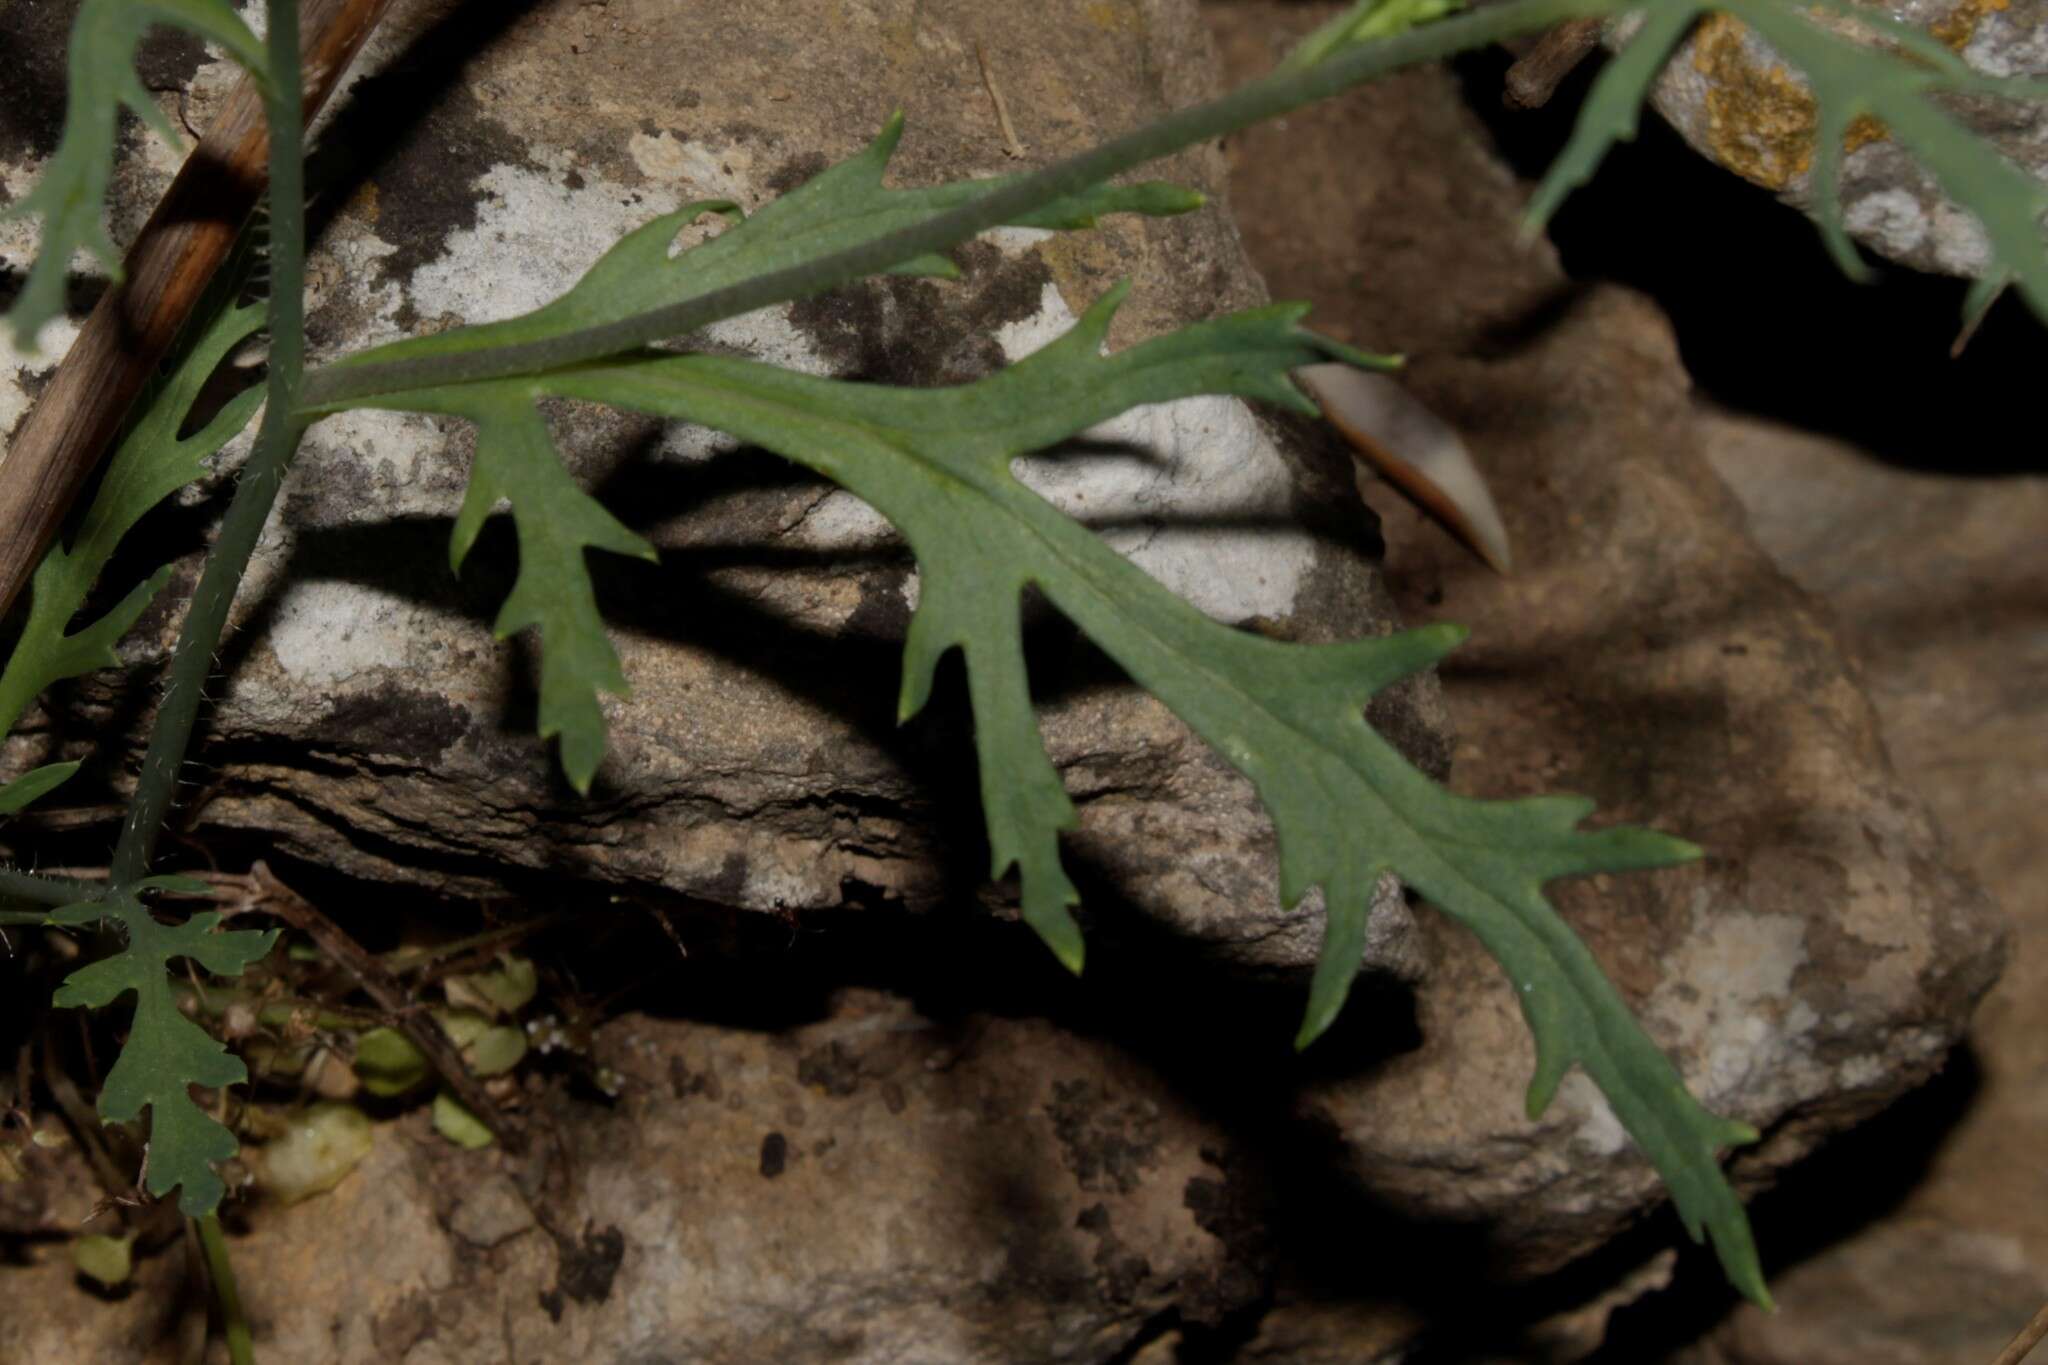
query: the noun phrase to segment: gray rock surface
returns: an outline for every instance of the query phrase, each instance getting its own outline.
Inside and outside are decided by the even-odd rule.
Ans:
[[[1680,48],[1655,85],[1654,105],[1698,151],[1803,210],[1810,209],[1817,105],[1802,75],[1790,68],[1752,30],[1727,15],[1708,18]],[[1933,174],[1872,119],[1852,122],[1841,172],[1840,197],[1845,225],[1854,237],[1884,256],[1921,269],[1962,276],[1982,276],[1990,265],[1989,243],[1979,224],[1944,193]],[[2048,4],[2041,0],[1894,0],[1871,9],[1925,30],[1985,75],[2024,79],[2048,76]],[[1974,96],[1951,103],[1953,114],[2031,176],[2048,182],[2048,101],[2000,101]]]
[[[202,816],[355,875],[475,893],[540,873],[779,913],[883,902],[922,908],[975,895],[985,875],[968,729],[959,707],[899,732],[893,721],[897,648],[917,591],[912,567],[884,524],[861,503],[706,431],[563,406],[555,423],[569,462],[665,552],[661,567],[598,563],[633,696],[609,706],[612,747],[591,799],[575,799],[531,736],[531,649],[496,645],[488,630],[516,551],[488,535],[459,582],[445,570],[446,527],[459,505],[473,438],[464,424],[402,413],[348,413],[313,428],[253,567],[206,760],[222,770]],[[407,334],[523,312],[562,291],[622,232],[688,201],[725,197],[752,208],[863,147],[895,107],[910,116],[893,183],[926,183],[1011,170],[977,52],[1034,161],[1077,149],[1210,89],[1208,41],[1190,4],[801,3],[777,7],[614,0],[606,5],[400,6],[321,136],[328,161],[307,323],[317,360]],[[1089,435],[1106,449],[1032,464],[1026,476],[1211,615],[1308,638],[1358,637],[1394,625],[1342,455],[1277,433],[1236,399],[1198,399],[1136,411]],[[1120,276],[1137,283],[1111,340],[1117,346],[1263,298],[1223,211],[1159,222],[1120,218],[1073,237],[1011,230],[963,249],[964,283],[891,280],[715,327],[712,342],[815,372],[917,384],[967,381],[1052,339]],[[1083,811],[1071,855],[1088,876],[1190,939],[1253,968],[1299,972],[1320,946],[1320,907],[1277,904],[1271,834],[1249,786],[1174,719],[1052,631],[1036,674],[1048,746]],[[1384,702],[1378,718],[1426,762],[1442,760],[1434,685],[1424,678]],[[1410,919],[1389,879],[1375,925],[1373,962],[1408,973]],[[0,363],[0,424],[25,408],[37,371]],[[124,214],[153,191],[169,157],[154,148],[122,182]],[[1159,173],[1214,192],[1221,174],[1213,152],[1178,157]],[[138,663],[166,652],[177,621],[166,611],[129,648]],[[33,128],[5,174],[25,184],[49,138]],[[195,121],[226,82],[225,62],[195,72]],[[26,253],[26,229],[7,224],[0,261]]]

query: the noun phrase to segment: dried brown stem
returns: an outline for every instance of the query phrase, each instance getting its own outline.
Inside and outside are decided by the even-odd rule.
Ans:
[[[1504,100],[1511,108],[1536,109],[1547,103],[1559,86],[1598,45],[1604,21],[1598,17],[1568,20],[1548,30],[1510,67],[1505,79]]]
[[[525,1150],[525,1132],[506,1116],[463,1061],[460,1052],[432,1014],[418,1005],[404,985],[335,923],[276,877],[261,860],[252,866],[248,880],[257,891],[262,909],[307,934],[322,951],[348,971],[432,1065],[453,1094],[515,1155]]]
[[[2048,1338],[2048,1306],[2044,1306],[1999,1354],[1992,1365],[2019,1365],[2044,1338]]]
[[[265,189],[268,142],[261,92],[246,75],[184,165],[124,258],[124,282],[105,292],[0,462],[0,616],[12,606],[89,477],[192,313]],[[302,0],[304,110],[309,118],[327,99],[392,0]]]

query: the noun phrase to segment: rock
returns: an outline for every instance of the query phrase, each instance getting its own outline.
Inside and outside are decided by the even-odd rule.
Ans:
[[[1992,1361],[2048,1298],[2048,1281],[2012,1237],[1908,1218],[1890,1220],[1791,1269],[1781,1279],[1780,1316],[1742,1309],[1700,1346],[1677,1357],[1685,1365],[1974,1365]]]
[[[1812,164],[1818,110],[1808,84],[1750,29],[1730,15],[1712,15],[1682,44],[1654,87],[1653,104],[1699,152],[1804,211],[1813,206]],[[1851,235],[1880,254],[1915,268],[1962,276],[1983,276],[1991,265],[1989,243],[1976,219],[1948,198],[1932,173],[1871,118],[1851,122],[1840,180],[1843,220]],[[1987,76],[2027,79],[2048,75],[2048,0],[1918,0],[1903,6],[1871,6],[1882,14],[1922,28]],[[2048,181],[2048,103],[1968,97],[1943,106],[2034,178]]]
[[[531,734],[532,648],[495,644],[488,630],[514,561],[510,536],[489,534],[458,582],[445,569],[447,524],[459,505],[473,436],[462,423],[404,414],[352,412],[313,428],[253,567],[205,762],[221,767],[202,817],[356,876],[473,894],[563,876],[777,913],[885,903],[922,908],[973,895],[987,874],[967,727],[956,698],[901,732],[894,718],[898,650],[916,585],[902,548],[864,505],[702,430],[565,406],[554,417],[569,463],[663,549],[662,565],[596,564],[634,695],[609,706],[612,746],[592,799],[574,799]],[[925,183],[1010,169],[976,54],[980,50],[1034,161],[1056,157],[1209,91],[1212,62],[1192,4],[802,3],[783,5],[549,2],[515,9],[408,5],[374,41],[321,144],[354,167],[323,198],[308,325],[316,360],[413,332],[519,313],[561,292],[622,232],[682,203],[717,196],[755,207],[864,145],[898,105],[910,114],[893,181]],[[1130,414],[1096,434],[1139,450],[1032,464],[1053,498],[1103,521],[1114,544],[1213,615],[1315,639],[1392,629],[1370,522],[1347,494],[1342,456],[1271,428],[1238,400],[1198,399]],[[1117,347],[1264,297],[1221,210],[1055,238],[1014,230],[962,249],[966,281],[869,284],[711,329],[712,341],[813,372],[924,384],[967,380],[1046,342],[1122,275],[1137,281],[1111,342]],[[1083,811],[1071,858],[1088,880],[1242,967],[1299,973],[1320,946],[1320,908],[1278,906],[1270,829],[1249,787],[1171,716],[1050,631],[1035,674],[1048,744]],[[1380,723],[1428,764],[1444,753],[1433,684],[1422,678],[1378,706]],[[1373,962],[1380,970],[1414,971],[1409,918],[1390,879],[1379,902]],[[1160,173],[1214,191],[1220,163],[1207,151],[1167,162]],[[137,664],[159,659],[174,639],[175,613],[161,612],[129,649]],[[0,365],[0,420],[24,409],[37,372]],[[50,138],[38,124],[4,172],[23,184]],[[8,223],[0,260],[24,257],[26,230]],[[59,62],[49,34],[18,61]],[[139,199],[161,180],[137,172],[122,184]],[[676,53],[714,53],[690,65],[680,86]]]
[[[1939,1067],[2002,960],[2003,924],[1978,888],[1953,870],[1921,799],[1889,766],[1874,713],[1821,612],[1748,538],[1740,508],[1707,465],[1668,324],[1642,299],[1610,286],[1570,287],[1547,246],[1518,246],[1515,223],[1526,192],[1499,168],[1448,78],[1421,71],[1236,140],[1234,191],[1242,202],[1288,202],[1287,215],[1246,217],[1242,231],[1278,295],[1316,298],[1351,324],[1358,343],[1408,352],[1412,391],[1463,432],[1501,502],[1517,555],[1515,577],[1494,576],[1396,497],[1374,499],[1389,531],[1389,577],[1407,619],[1462,621],[1473,638],[1442,666],[1458,744],[1453,767],[1459,787],[1496,796],[1566,789],[1596,798],[1602,818],[1652,823],[1705,845],[1705,863],[1655,874],[1558,883],[1551,894],[1707,1106],[1760,1127],[1768,1138],[1734,1162],[1740,1186],[1754,1190],[1825,1137],[1874,1113]],[[1333,1070],[1300,1100],[1373,1196],[1413,1217],[1470,1227],[1507,1273],[1540,1273],[1598,1246],[1664,1196],[1594,1088],[1575,1076],[1540,1121],[1522,1113],[1534,1055],[1510,986],[1472,940],[1429,915],[1430,969],[1415,991],[1420,1046],[1379,1067]],[[1223,7],[1226,67],[1241,79],[1330,9],[1239,3]],[[1342,179],[1301,174],[1308,157],[1345,168]]]
[[[1988,886],[2015,923],[2013,962],[1972,1021],[1962,1075],[1948,1089],[1960,1111],[1914,1145],[1888,1144],[1873,1172],[1899,1192],[1873,1201],[1829,1244],[1774,1284],[1778,1314],[1737,1311],[1686,1363],[1864,1360],[1934,1365],[1989,1361],[2048,1298],[2048,1176],[2034,1156],[2048,1110],[2039,1079],[2048,1063],[2048,810],[2041,798],[2048,761],[2048,701],[2038,683],[2048,668],[2039,604],[2048,600],[2048,564],[2039,552],[2040,528],[2048,519],[2048,478],[2036,473],[1974,478],[1943,475],[1953,453],[1944,445],[1915,452],[1927,469],[1902,468],[1840,441],[1733,414],[1709,414],[1706,448],[1716,468],[1739,494],[1754,533],[1785,571],[1826,603],[1854,652],[1898,767],[1928,802],[1955,858]],[[1986,415],[1984,430],[2005,430],[2002,419]]]
[[[549,1236],[516,1236],[487,1251],[465,1249],[442,1230],[439,1210],[458,1198],[453,1233],[481,1190],[503,1181],[489,1153],[463,1153],[431,1137],[419,1115],[381,1134],[360,1178],[300,1207],[267,1211],[230,1244],[260,1358],[348,1363],[670,1359],[681,1341],[702,1362],[930,1362],[934,1365],[1111,1360],[1157,1316],[1173,1310],[1207,1320],[1241,1306],[1263,1283],[1239,1221],[1259,1205],[1223,1152],[1229,1138],[1142,1065],[1036,1020],[926,1020],[901,999],[855,992],[827,1020],[783,1034],[625,1016],[601,1031],[594,1055],[624,1079],[617,1108],[564,1104],[547,1118],[562,1140],[570,1192],[543,1203]],[[147,1358],[173,1256],[145,1262],[130,1298],[103,1304],[75,1286],[61,1244],[8,1275],[10,1311],[0,1322],[0,1357],[90,1362]]]
[[[454,1152],[420,1116],[324,1202],[257,1215],[236,1243],[264,1344],[282,1360],[641,1359],[683,1342],[708,1361],[1156,1359],[1178,1335],[1192,1352],[1304,1363],[1391,1359],[1420,1333],[1470,1330],[1474,1240],[1492,1250],[1492,1270],[1536,1274],[1594,1246],[1663,1196],[1585,1089],[1569,1090],[1541,1123],[1521,1115],[1528,1037],[1496,969],[1439,919],[1412,938],[1405,986],[1382,978],[1304,1059],[1284,1053],[1285,1030],[1245,1020],[1244,966],[1298,960],[1286,941],[1240,953],[1195,985],[1149,959],[1075,989],[1108,991],[1123,1011],[945,1022],[897,994],[841,996],[823,1021],[780,1031],[635,1017],[606,1028],[597,1058],[627,1080],[618,1108],[548,1110],[573,1158],[554,1187],[515,1173],[547,1236],[516,1236],[487,1251],[446,1229],[488,1157]],[[1415,391],[1460,426],[1492,478],[1526,565],[1515,580],[1488,578],[1432,526],[1382,498],[1395,532],[1399,598],[1409,619],[1462,619],[1477,628],[1453,661],[1460,737],[1459,782],[1488,793],[1574,788],[1601,799],[1602,818],[1647,820],[1701,840],[1705,867],[1559,887],[1556,896],[1691,1082],[1771,1138],[1738,1161],[1746,1188],[1932,1069],[1997,966],[2000,927],[1979,893],[1951,871],[1923,810],[1889,767],[1850,664],[1811,601],[1781,578],[1702,459],[1688,393],[1663,321],[1640,298],[1564,282],[1547,248],[1515,244],[1513,222],[1525,190],[1491,155],[1453,85],[1424,72],[1233,143],[1246,226],[1282,293],[1318,299],[1333,330],[1416,354]],[[571,809],[527,738],[498,734],[513,687],[484,637],[492,593],[434,587],[444,528],[399,520],[366,529],[313,514],[348,470],[414,519],[447,515],[454,481],[383,451],[438,451],[439,432],[367,427],[316,448],[278,531],[310,596],[272,598],[241,640],[253,681],[230,698],[212,757],[227,764],[215,810],[380,877],[414,873],[456,890],[544,864],[611,881],[698,878],[713,853],[741,848],[729,884],[682,883],[720,905],[880,886],[915,904],[941,882],[935,731],[888,739],[887,688],[840,690],[854,664],[888,673],[866,589],[800,579],[815,600],[779,596],[713,511],[805,524],[820,490],[789,490],[701,459],[717,495],[649,524],[698,570],[689,640],[679,644],[634,615],[629,665],[640,691],[601,794],[606,817],[546,824]],[[1084,800],[1083,856],[1170,873],[1179,922],[1245,945],[1273,928],[1252,857],[1203,865],[1194,853],[1245,847],[1227,789],[1156,708],[1101,686],[1056,688],[1045,711],[1056,751]],[[86,1316],[49,1265],[10,1270],[9,1301],[52,1312],[0,1319],[0,1358],[136,1360],[172,1288],[163,1258],[143,1265],[135,1295]],[[668,41],[704,7],[540,7],[512,26],[557,34],[550,61],[673,59]],[[472,657],[469,688],[418,702],[412,676],[359,645],[431,617]],[[1334,7],[1235,2],[1216,13],[1242,74]],[[472,61],[456,86],[535,146],[514,93],[547,90],[541,57]],[[326,241],[368,240],[407,197],[363,194],[340,211]],[[874,68],[912,97],[939,59],[912,41]],[[1073,249],[1147,256],[1148,233],[1199,231],[1188,219]],[[634,844],[654,813],[683,834],[659,866]],[[366,254],[333,256],[332,299],[376,276]],[[342,639],[333,602],[398,602]],[[599,143],[578,175],[624,186],[629,172]],[[411,298],[434,258],[363,295]],[[275,696],[355,698],[263,711],[255,683]],[[300,669],[332,669],[322,692],[281,691]],[[1572,1350],[1617,1298],[1563,1324]],[[675,433],[641,433],[664,462],[689,453]],[[1131,71],[1130,31],[1090,40]],[[1142,779],[1123,788],[1090,762],[1107,752]],[[463,147],[482,148],[481,115],[445,125]],[[442,687],[458,661],[400,657]],[[790,115],[758,79],[758,126]],[[500,229],[492,204],[450,255]],[[900,565],[860,565],[901,601]],[[423,587],[401,597],[391,565],[415,565]],[[797,65],[825,89],[835,55]],[[333,1325],[332,1303],[360,1305],[360,1321]]]
[[[510,1178],[500,1173],[482,1178],[466,1190],[449,1220],[449,1230],[465,1241],[484,1248],[494,1247],[535,1226],[533,1213]]]

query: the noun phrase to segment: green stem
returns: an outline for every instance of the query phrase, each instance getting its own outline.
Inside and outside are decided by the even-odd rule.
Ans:
[[[0,895],[54,907],[99,899],[105,888],[98,884],[46,877],[0,866]]]
[[[243,1309],[225,1238],[216,1215],[208,1214],[196,1221],[209,1275],[220,1310],[231,1365],[254,1365],[253,1341]]]
[[[1512,0],[1355,47],[1302,69],[1285,69],[1208,103],[1185,109],[1034,173],[947,213],[829,256],[759,276],[639,315],[542,340],[464,353],[371,363],[338,362],[308,374],[302,396],[308,410],[346,406],[377,395],[533,373],[597,359],[694,331],[719,320],[826,290],[885,270],[905,260],[945,249],[1061,197],[1075,194],[1161,156],[1287,113],[1402,68],[1577,17],[1623,10],[1628,0]]]
[[[267,33],[271,290],[269,301],[268,390],[265,417],[180,634],[135,795],[110,866],[112,887],[123,888],[144,877],[167,815],[229,610],[306,422],[296,415],[303,376],[304,205],[298,0],[269,0]]]

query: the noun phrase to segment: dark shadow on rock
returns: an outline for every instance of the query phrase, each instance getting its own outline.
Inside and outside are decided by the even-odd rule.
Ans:
[[[1954,475],[1996,475],[2048,468],[2038,442],[2013,437],[2031,429],[2038,377],[2048,366],[2048,330],[2010,290],[1993,308],[1960,360],[1947,355],[1960,326],[1965,282],[1871,261],[1879,276],[1873,285],[1858,285],[1836,269],[1810,220],[1692,151],[1654,112],[1645,114],[1640,138],[1611,149],[1595,178],[1568,198],[1547,230],[1573,280],[1615,280],[1650,294],[1672,321],[1686,367],[1707,396],[1727,406],[1843,438],[1899,465]],[[1590,61],[1539,111],[1505,110],[1500,91],[1511,56],[1495,48],[1457,61],[1471,107],[1488,126],[1500,154],[1520,176],[1534,182],[1563,147],[1598,64]],[[1498,346],[1514,346],[1513,326],[1494,338]],[[1537,311],[1569,307],[1562,295]]]
[[[356,83],[335,105],[330,119],[318,129],[308,158],[306,180],[314,202],[308,220],[308,240],[317,240],[323,227],[368,179],[382,180],[413,148],[429,115],[448,100],[473,100],[462,83],[463,68],[536,7],[540,0],[495,0],[488,4],[457,4],[380,70]],[[439,180],[405,185],[406,193],[381,196],[411,214],[437,205],[460,214],[455,200],[470,200],[470,177],[490,163],[462,161],[459,149],[449,148],[456,161]]]
[[[1972,1104],[1982,1084],[1981,1070],[1967,1041],[1952,1051],[1942,1072],[1883,1113],[1819,1148],[1780,1175],[1774,1187],[1750,1203],[1750,1216],[1767,1278],[1772,1279],[1877,1223],[1899,1207],[1924,1176],[1947,1135]],[[1670,1352],[1700,1339],[1740,1304],[1708,1249],[1685,1242],[1668,1210],[1656,1220],[1666,1226],[1666,1238],[1682,1248],[1673,1285],[1617,1311],[1610,1324],[1607,1341],[1586,1365],[1633,1365],[1662,1359]]]

